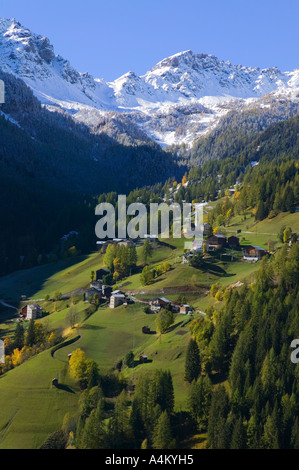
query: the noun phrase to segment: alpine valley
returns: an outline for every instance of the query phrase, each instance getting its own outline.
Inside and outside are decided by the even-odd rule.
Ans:
[[[195,449],[299,449],[299,314],[299,70],[284,72],[275,67],[263,70],[224,62],[212,55],[183,51],[162,60],[141,77],[130,71],[112,82],[76,71],[68,61],[55,53],[49,39],[30,31],[15,20],[0,19],[0,79],[5,85],[5,101],[0,108],[0,449],[111,449],[105,460],[106,465],[138,465],[141,458],[120,451],[148,449],[141,462],[151,464],[196,464]],[[186,241],[184,230],[174,230],[178,217],[172,203],[193,207],[188,222],[196,224],[196,203],[203,207],[202,241]],[[161,216],[155,227],[151,224],[151,203],[169,208],[168,232]],[[113,225],[108,238],[97,240],[94,229],[99,221],[108,230]],[[135,228],[140,237],[132,237],[119,227]],[[139,220],[131,207],[137,202],[141,203]],[[122,213],[119,195],[125,195],[127,207]],[[183,455],[173,449],[193,449]]]

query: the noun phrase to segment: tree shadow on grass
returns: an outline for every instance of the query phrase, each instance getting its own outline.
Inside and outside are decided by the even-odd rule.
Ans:
[[[56,387],[57,389],[62,390],[69,393],[74,394],[76,393],[68,386],[63,384],[58,384]]]
[[[160,276],[151,281],[149,285],[153,285],[161,281],[163,281],[167,278],[163,275],[161,276]]]
[[[183,321],[179,321],[181,322],[174,324],[167,329],[166,333],[170,333],[171,332],[175,329],[181,325],[182,325]]]
[[[172,250],[175,250],[176,248],[176,247],[170,244],[160,240],[158,242],[159,246],[167,247],[168,248]]]
[[[204,272],[217,276],[219,276],[226,277],[230,275],[220,266],[213,263],[216,263],[216,261],[211,261],[213,262],[205,262],[205,264],[201,266],[201,270]]]
[[[83,324],[80,328],[80,329],[91,330],[98,330],[105,329],[104,327],[96,325],[88,324]]]
[[[133,368],[137,367],[138,365],[142,365],[151,363],[154,361],[151,359],[147,359],[147,361],[146,362],[142,362],[138,359],[139,360],[134,360],[134,366]]]

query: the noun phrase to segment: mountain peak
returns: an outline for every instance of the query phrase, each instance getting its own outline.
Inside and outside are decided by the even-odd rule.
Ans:
[[[8,66],[7,59],[11,59],[11,63],[16,62],[20,65],[26,61],[30,61],[36,64],[41,64],[44,60],[48,65],[52,62],[55,56],[53,47],[50,43],[49,39],[40,35],[33,34],[30,30],[24,27],[14,19],[10,20],[0,19],[1,52],[6,63],[5,65]],[[23,70],[20,66],[19,71],[20,75],[28,75],[28,71],[25,66]]]
[[[296,91],[299,87],[299,72],[282,72],[276,67],[264,69],[234,65],[229,61],[220,60],[215,55],[203,53],[195,53],[190,49],[176,53],[162,60],[146,73],[140,76],[131,71],[111,82],[106,82],[102,79],[95,79],[87,73],[83,74],[74,69],[69,61],[54,53],[54,49],[48,38],[33,33],[14,19],[0,19],[0,69],[24,80],[43,104],[56,106],[68,111],[74,115],[79,111],[91,112],[95,108],[103,112],[112,111],[122,113],[131,113],[130,119],[137,123],[143,131],[148,129],[148,135],[159,142],[174,143],[179,140],[191,142],[195,134],[206,132],[217,120],[217,118],[247,100],[257,99],[268,93],[289,93],[297,99]],[[176,124],[181,120],[185,123],[190,120],[193,131],[180,136]]]
[[[187,50],[175,54],[168,57],[157,63],[151,70],[152,71],[165,68],[172,68],[172,69],[185,67],[189,68],[198,69],[203,69],[209,67],[217,66],[221,63],[217,57],[211,54],[206,54],[202,53],[196,54],[191,50]]]

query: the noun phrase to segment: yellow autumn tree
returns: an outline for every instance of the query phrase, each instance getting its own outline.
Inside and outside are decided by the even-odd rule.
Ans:
[[[13,352],[11,356],[11,360],[13,367],[16,367],[22,363],[22,354],[21,352],[17,347]]]
[[[217,284],[212,284],[210,289],[210,293],[211,297],[215,297],[215,296],[218,291],[220,286],[219,283],[215,283]]]
[[[48,344],[48,347],[51,347],[55,345],[56,337],[54,332],[51,332],[47,340]]]
[[[80,381],[85,379],[88,362],[85,352],[78,348],[74,351],[73,352],[70,358],[69,364],[70,370],[71,375],[77,380]]]
[[[113,244],[109,244],[106,250],[106,252],[103,259],[103,263],[105,267],[111,271],[113,270],[113,263],[115,256],[115,247]]]
[[[7,337],[4,339],[4,343],[5,351],[8,353],[10,353],[11,349],[12,351],[13,346],[13,342],[11,338]]]
[[[289,239],[291,235],[292,231],[293,230],[289,227],[287,227],[283,232],[283,242],[286,243]]]
[[[164,273],[165,273],[169,271],[171,267],[169,263],[166,261],[162,264],[162,269]]]
[[[223,293],[220,289],[215,295],[215,300],[218,301],[222,301],[223,299]]]
[[[113,278],[116,282],[117,281],[123,277],[125,276],[125,268],[123,264],[121,262],[120,257],[119,259],[118,257],[113,260],[113,270],[114,268]]]

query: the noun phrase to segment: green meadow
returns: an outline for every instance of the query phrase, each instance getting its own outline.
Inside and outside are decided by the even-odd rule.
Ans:
[[[38,448],[50,433],[60,428],[65,414],[68,412],[72,414],[76,413],[79,395],[79,388],[69,376],[66,365],[62,362],[52,358],[50,351],[45,351],[0,377],[0,401],[1,405],[0,422],[0,449],[23,449]],[[52,380],[57,376],[62,388],[52,388]]]
[[[189,316],[176,314],[174,324],[166,334],[159,336],[155,330],[155,314],[146,314],[142,303],[137,302],[126,307],[121,306],[113,310],[102,306],[86,320],[85,311],[88,305],[81,300],[76,304],[78,315],[77,329],[70,330],[67,319],[70,302],[67,298],[56,302],[40,300],[59,291],[64,295],[89,286],[91,272],[103,267],[103,255],[94,252],[88,256],[75,258],[14,273],[0,279],[0,297],[18,307],[20,295],[26,295],[41,304],[46,313],[41,321],[50,329],[60,330],[64,335],[81,336],[76,342],[57,350],[52,357],[50,351],[45,351],[0,377],[0,448],[38,448],[50,433],[60,428],[66,412],[76,415],[80,390],[68,374],[68,354],[79,347],[86,352],[87,357],[96,361],[102,373],[110,372],[129,350],[133,350],[135,357],[135,368],[124,368],[121,373],[129,380],[134,382],[142,374],[155,369],[169,369],[172,374],[175,392],[175,410],[185,410],[189,386],[183,381],[186,348],[189,340]],[[209,256],[205,265],[201,270],[182,263],[184,239],[158,243],[149,264],[153,267],[167,260],[171,267],[170,271],[157,278],[149,286],[142,286],[140,281],[141,261],[138,267],[138,272],[120,282],[119,287],[141,300],[162,296],[174,301],[181,295],[196,309],[205,312],[210,304],[219,309],[223,303],[215,301],[209,294],[211,284],[218,282],[223,287],[251,279],[261,263],[250,264],[240,261],[241,251],[232,253],[236,260],[216,253]],[[266,248],[269,240],[276,241],[275,250],[281,246],[276,237],[282,225],[291,226],[294,231],[299,230],[299,214],[284,213],[275,218],[255,224],[252,218],[235,217],[226,229],[228,235],[240,230],[240,245],[255,244]],[[13,335],[17,311],[0,306],[0,337]],[[52,388],[51,382],[54,377],[59,378],[60,388]],[[140,354],[148,355],[148,363],[139,364]],[[141,328],[146,325],[151,328],[151,334],[144,335]]]

